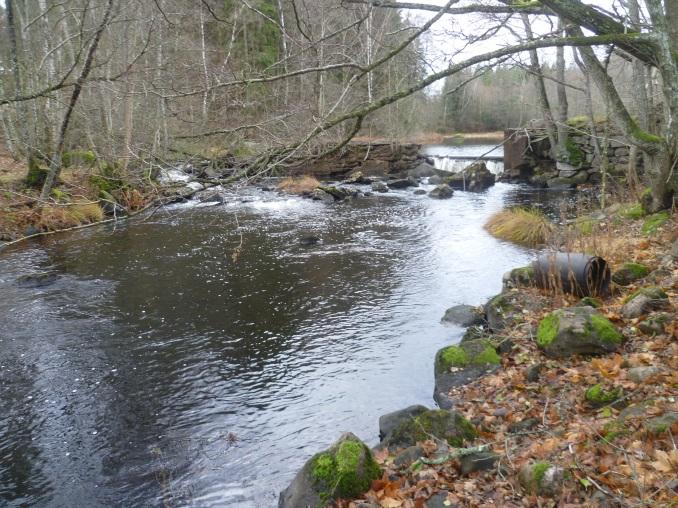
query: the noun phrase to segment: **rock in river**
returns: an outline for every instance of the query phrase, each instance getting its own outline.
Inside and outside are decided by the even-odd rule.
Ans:
[[[463,327],[467,327],[475,325],[481,325],[484,321],[484,317],[483,313],[479,308],[469,305],[457,305],[446,309],[444,316],[440,319],[444,323],[452,323]]]
[[[327,450],[317,454],[307,461],[289,486],[280,495],[278,506],[282,508],[296,508],[324,506],[335,499],[344,498],[355,498],[369,490],[372,481],[381,477],[381,471],[370,450],[361,440],[351,433],[345,433]]]
[[[437,186],[428,194],[430,198],[441,199],[448,199],[452,197],[454,193],[453,189],[448,185],[442,184]]]
[[[484,190],[495,184],[495,175],[488,170],[484,162],[479,161],[471,164],[459,173],[455,173],[444,179],[453,189],[475,192]]]

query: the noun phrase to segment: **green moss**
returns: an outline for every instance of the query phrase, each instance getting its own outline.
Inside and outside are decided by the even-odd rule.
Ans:
[[[95,163],[97,159],[96,155],[93,151],[89,150],[73,150],[65,152],[62,157],[62,163],[64,167],[68,167],[75,164],[80,164],[92,167]]]
[[[637,139],[643,142],[648,143],[662,143],[664,140],[660,137],[643,130],[638,125],[634,123],[631,130],[631,135]]]
[[[569,163],[575,166],[580,166],[585,160],[585,154],[577,144],[569,137],[568,137],[565,144],[565,150],[566,148]]]
[[[580,300],[580,305],[584,306],[588,306],[594,308],[599,308],[602,304],[602,303],[599,299],[592,297],[585,297]]]
[[[604,441],[608,443],[611,443],[618,438],[628,434],[629,432],[625,427],[622,421],[616,420],[609,422],[604,426],[601,434]]]
[[[638,263],[634,263],[630,262],[623,265],[622,269],[627,270],[637,279],[644,277],[650,273],[650,268],[644,265]]]
[[[607,318],[599,314],[591,315],[587,324],[590,325],[590,329],[604,342],[617,344],[621,343],[623,336]]]
[[[528,266],[512,269],[509,276],[510,280],[518,284],[527,285],[531,284],[534,279],[535,271],[534,273],[534,268],[532,265],[528,265]]]
[[[539,346],[544,347],[548,346],[555,338],[557,334],[559,325],[559,317],[556,313],[552,313],[543,318],[539,325],[537,332],[537,342]]]
[[[26,186],[37,188],[42,187],[47,176],[48,168],[44,163],[44,162],[34,157],[30,157],[28,161],[28,172],[25,179]]]
[[[633,219],[637,219],[641,218],[646,215],[646,213],[641,203],[634,203],[636,204],[629,205],[620,209],[619,214],[623,217]]]
[[[55,188],[50,192],[51,197],[52,197],[56,200],[62,202],[68,201],[69,197],[71,196],[67,193],[59,189]]]
[[[587,219],[585,220],[581,220],[577,222],[575,226],[578,232],[583,235],[587,236],[593,233],[594,226],[600,222],[600,221],[592,219]]]
[[[450,346],[442,350],[439,355],[439,369],[443,371],[447,370],[451,367],[455,367],[462,368],[471,365],[497,365],[501,363],[501,359],[493,346],[489,341],[481,340],[470,340],[462,343],[458,346]]]
[[[619,387],[609,390],[604,389],[601,384],[597,384],[587,390],[585,394],[585,399],[589,402],[597,406],[607,405],[617,400],[623,396],[623,389]]]
[[[317,456],[312,463],[311,475],[322,490],[321,497],[325,502],[333,497],[350,498],[357,497],[369,489],[371,482],[381,476],[381,470],[374,460],[369,449],[362,443],[351,440],[346,440],[341,443],[334,453],[325,452]]]
[[[658,228],[668,221],[670,216],[669,211],[664,211],[648,216],[642,226],[641,231],[644,235],[648,236],[653,234],[657,232]]]
[[[551,464],[547,462],[537,462],[532,468],[533,480],[536,487],[541,487],[544,477],[547,471],[551,468]]]

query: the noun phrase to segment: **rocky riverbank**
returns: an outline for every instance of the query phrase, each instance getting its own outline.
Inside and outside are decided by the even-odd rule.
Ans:
[[[440,409],[415,406],[384,416],[379,421],[381,444],[369,452],[355,436],[344,437],[329,450],[312,457],[280,499],[280,507],[323,506],[387,507],[500,506],[625,506],[631,504],[671,507],[678,497],[678,454],[675,438],[678,433],[678,332],[675,303],[678,292],[678,231],[676,218],[667,216],[661,221],[628,213],[634,206],[614,206],[599,214],[593,235],[577,239],[581,248],[603,254],[613,269],[609,293],[585,297],[537,288],[533,267],[521,267],[505,275],[503,291],[482,307],[460,306],[448,310],[443,319],[468,328],[461,342],[442,349],[432,361],[436,376],[435,397]],[[348,438],[360,453],[341,453]]]

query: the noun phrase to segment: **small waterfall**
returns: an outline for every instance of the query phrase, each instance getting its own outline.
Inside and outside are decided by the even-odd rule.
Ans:
[[[435,168],[454,173],[461,171],[477,159],[473,158],[465,159],[460,159],[445,157],[440,157],[432,156]],[[495,160],[484,160],[485,163],[489,171],[495,174],[500,174],[504,168],[503,162]]]

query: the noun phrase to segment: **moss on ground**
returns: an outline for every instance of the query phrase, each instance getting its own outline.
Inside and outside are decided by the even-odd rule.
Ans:
[[[641,203],[634,203],[636,204],[629,205],[623,208],[619,211],[619,215],[626,218],[635,219],[639,219],[645,216],[646,213]]]
[[[642,233],[647,236],[655,234],[660,227],[669,220],[670,215],[668,211],[663,211],[658,213],[648,216],[644,222],[641,229]]]
[[[533,466],[532,470],[534,482],[536,487],[541,487],[544,477],[547,471],[551,468],[551,464],[547,462],[538,462]]]
[[[620,387],[614,388],[610,390],[605,390],[600,383],[588,389],[585,393],[585,399],[589,402],[597,406],[602,406],[614,402],[623,396],[623,389]]]
[[[557,335],[560,321],[559,317],[556,313],[552,313],[543,318],[539,325],[537,332],[537,343],[542,347],[546,347],[554,340]]]

